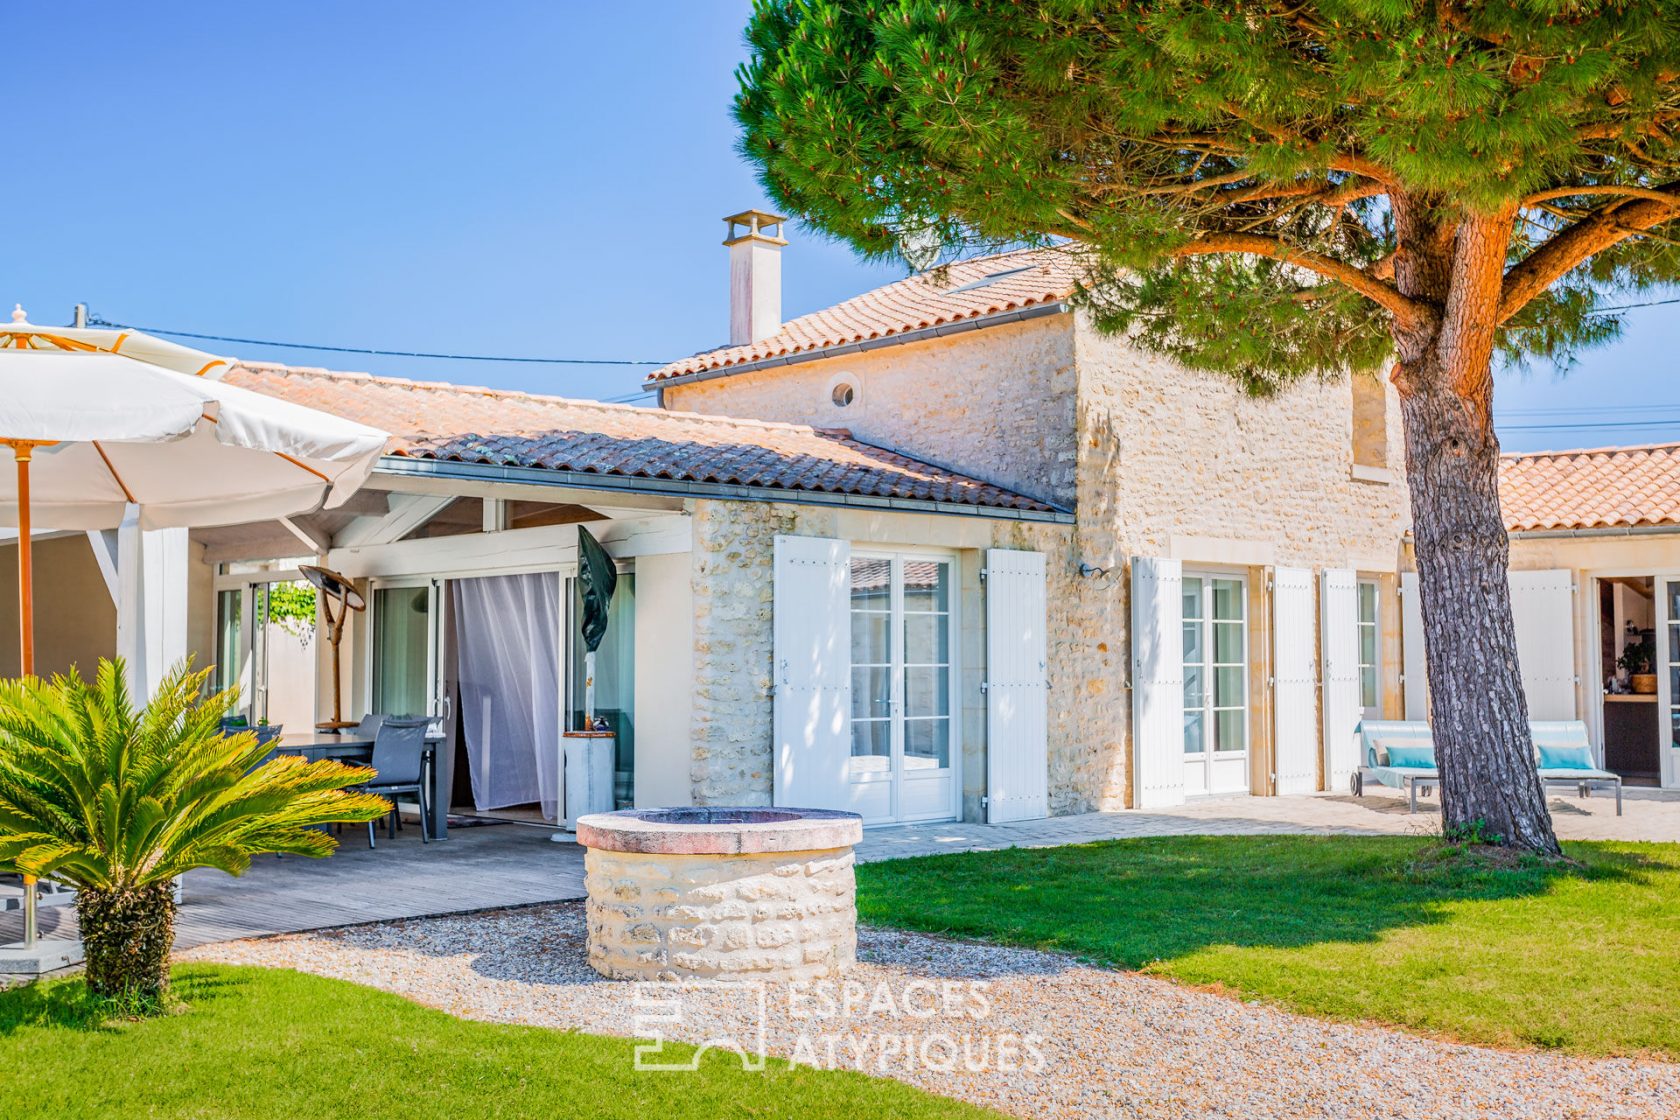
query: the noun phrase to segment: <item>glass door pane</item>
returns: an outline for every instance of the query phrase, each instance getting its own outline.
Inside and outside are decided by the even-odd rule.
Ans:
[[[241,685],[240,711],[249,711],[249,680],[242,680],[245,660],[245,622],[244,613],[245,593],[242,589],[222,590],[217,597],[217,635],[215,677],[215,686],[218,692]]]
[[[1367,719],[1379,716],[1380,692],[1379,658],[1378,585],[1373,581],[1360,581],[1357,587],[1359,682],[1361,707]]]
[[[903,767],[910,771],[942,770],[950,766],[950,722],[951,718],[949,629],[950,569],[946,562],[906,558],[902,563],[903,641]]]
[[[376,587],[372,599],[372,711],[377,714],[417,717],[431,714],[432,683],[429,659],[432,624],[432,596],[430,587]]]
[[[1184,750],[1187,755],[1200,755],[1206,750],[1207,734],[1206,706],[1207,652],[1204,638],[1205,620],[1203,605],[1205,581],[1195,577],[1185,577],[1182,586]]]
[[[318,603],[316,589],[305,580],[257,584],[252,587],[254,609],[252,630],[253,668],[255,679],[253,713],[260,723],[280,725],[292,734],[309,733],[317,717],[316,697],[317,671],[316,667]]]
[[[1666,654],[1666,672],[1668,676],[1668,687],[1667,740],[1671,748],[1680,749],[1680,581],[1666,581],[1665,593],[1667,634],[1665,647],[1661,652]]]
[[[891,560],[859,557],[851,559],[851,592],[852,755],[850,767],[853,778],[890,775],[892,768],[892,679],[895,656],[892,621],[893,580]]]
[[[1233,752],[1247,750],[1246,646],[1246,603],[1243,580],[1214,578],[1211,582],[1212,600],[1213,691],[1211,709],[1214,721],[1213,749],[1217,752]]]

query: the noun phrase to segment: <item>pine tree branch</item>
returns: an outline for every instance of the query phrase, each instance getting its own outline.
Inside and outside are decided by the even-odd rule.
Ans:
[[[1231,253],[1265,256],[1304,268],[1341,284],[1375,302],[1403,321],[1412,322],[1428,314],[1428,307],[1402,294],[1394,287],[1356,266],[1321,253],[1296,248],[1278,239],[1258,234],[1232,232],[1205,234],[1173,251],[1175,256],[1189,256]]]
[[[1629,185],[1598,184],[1554,188],[1529,195],[1522,200],[1522,206],[1534,206],[1540,203],[1558,199],[1592,195],[1608,195],[1635,198],[1644,198],[1672,205],[1675,199],[1674,195],[1655,189]]]
[[[1672,184],[1656,192],[1657,197],[1641,197],[1636,200],[1618,199],[1608,202],[1546,241],[1505,273],[1497,321],[1506,322],[1556,281],[1592,256],[1646,230],[1680,216],[1680,184]]]

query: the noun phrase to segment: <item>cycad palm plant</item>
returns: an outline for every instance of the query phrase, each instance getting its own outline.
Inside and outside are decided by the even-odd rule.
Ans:
[[[120,662],[102,660],[91,684],[77,674],[0,681],[0,869],[56,879],[76,888],[88,986],[94,994],[152,1001],[163,994],[174,933],[172,878],[194,868],[212,867],[237,875],[261,852],[329,856],[337,842],[318,826],[331,822],[373,820],[390,809],[384,798],[344,790],[366,779],[368,771],[339,763],[282,756],[263,762],[269,750],[250,732],[224,736],[220,722],[237,701],[235,691],[203,694],[207,673],[185,664],[170,672],[143,710],[133,709]]]

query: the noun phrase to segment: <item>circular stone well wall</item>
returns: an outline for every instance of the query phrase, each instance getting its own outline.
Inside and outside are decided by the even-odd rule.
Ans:
[[[589,962],[603,976],[629,980],[809,980],[837,976],[855,962],[856,916],[853,846],[861,839],[861,818],[855,814],[823,810],[732,808],[624,810],[579,818],[577,838],[585,847]]]

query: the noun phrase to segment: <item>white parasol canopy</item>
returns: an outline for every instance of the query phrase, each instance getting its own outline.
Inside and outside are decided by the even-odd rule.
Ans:
[[[367,479],[386,443],[385,432],[216,380],[232,362],[131,331],[34,326],[19,307],[0,329],[0,444],[11,447],[18,467],[14,477],[0,471],[0,524],[20,528],[20,593],[26,673],[32,671],[32,611],[27,536],[32,523],[58,529],[177,528],[214,526],[278,518],[340,505]]]

